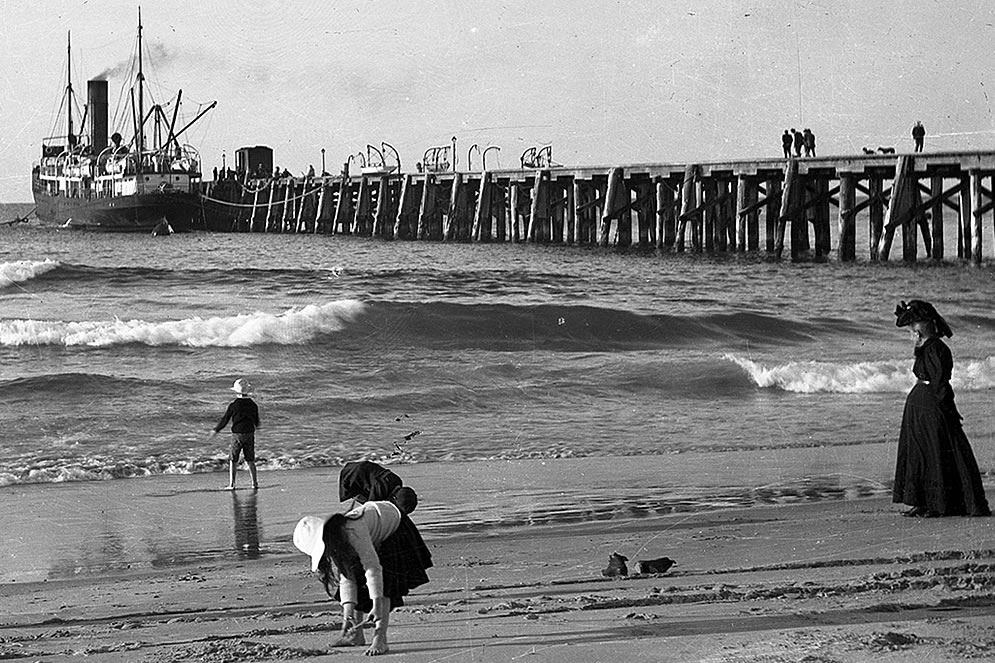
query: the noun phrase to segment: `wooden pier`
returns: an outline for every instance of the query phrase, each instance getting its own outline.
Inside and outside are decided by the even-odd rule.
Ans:
[[[787,249],[792,260],[819,259],[857,260],[858,241],[865,242],[869,260],[888,261],[899,230],[903,261],[942,260],[952,248],[944,247],[944,223],[956,228],[956,257],[978,266],[983,260],[985,218],[992,218],[995,151],[861,155],[678,164],[639,164],[605,167],[556,167],[467,172],[369,173],[364,174],[205,183],[205,221],[209,230],[340,234],[413,241],[522,242],[652,248],[680,253],[761,252],[781,258]],[[995,247],[995,221],[988,221],[989,235]]]

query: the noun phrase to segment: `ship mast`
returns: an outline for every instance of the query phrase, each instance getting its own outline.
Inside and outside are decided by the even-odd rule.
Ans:
[[[72,103],[73,97],[71,59],[71,31],[67,31],[67,101],[66,99],[67,107],[68,128],[67,141],[67,148],[72,149],[73,135]]]
[[[142,34],[141,11],[139,6],[138,11],[138,72],[137,76],[138,88],[138,132],[136,136],[136,144],[138,155],[137,169],[140,174],[142,166],[144,147],[144,101],[143,86],[144,80],[142,50]]]

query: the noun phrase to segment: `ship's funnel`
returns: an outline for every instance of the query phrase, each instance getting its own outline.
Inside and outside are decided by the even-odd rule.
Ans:
[[[88,85],[88,99],[90,122],[90,132],[91,144],[94,154],[98,154],[107,146],[108,136],[108,84],[106,80],[89,80]]]

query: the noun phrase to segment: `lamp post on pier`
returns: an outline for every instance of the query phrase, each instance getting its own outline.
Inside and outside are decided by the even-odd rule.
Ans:
[[[321,148],[321,152],[322,176],[324,176],[327,171],[326,172],[325,163],[325,148]]]

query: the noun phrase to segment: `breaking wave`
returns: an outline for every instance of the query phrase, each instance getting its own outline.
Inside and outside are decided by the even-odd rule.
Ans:
[[[342,300],[319,305],[309,305],[276,314],[257,312],[227,317],[195,318],[172,321],[121,320],[66,322],[62,321],[10,320],[0,322],[0,346],[38,345],[84,346],[101,347],[124,344],[142,344],[152,346],[225,347],[243,347],[262,344],[297,344],[309,341],[319,335],[337,332],[364,310],[364,304],[354,300]]]
[[[23,260],[17,261],[0,263],[0,288],[8,287],[15,283],[24,282],[51,271],[59,267],[60,263],[50,259],[40,261]]]
[[[758,387],[801,393],[875,393],[908,391],[915,382],[909,361],[893,361],[846,363],[818,362],[814,361],[785,363],[768,366],[736,355],[726,354],[724,358],[740,366]],[[957,363],[950,383],[956,391],[981,391],[995,387],[995,355],[986,359]]]

